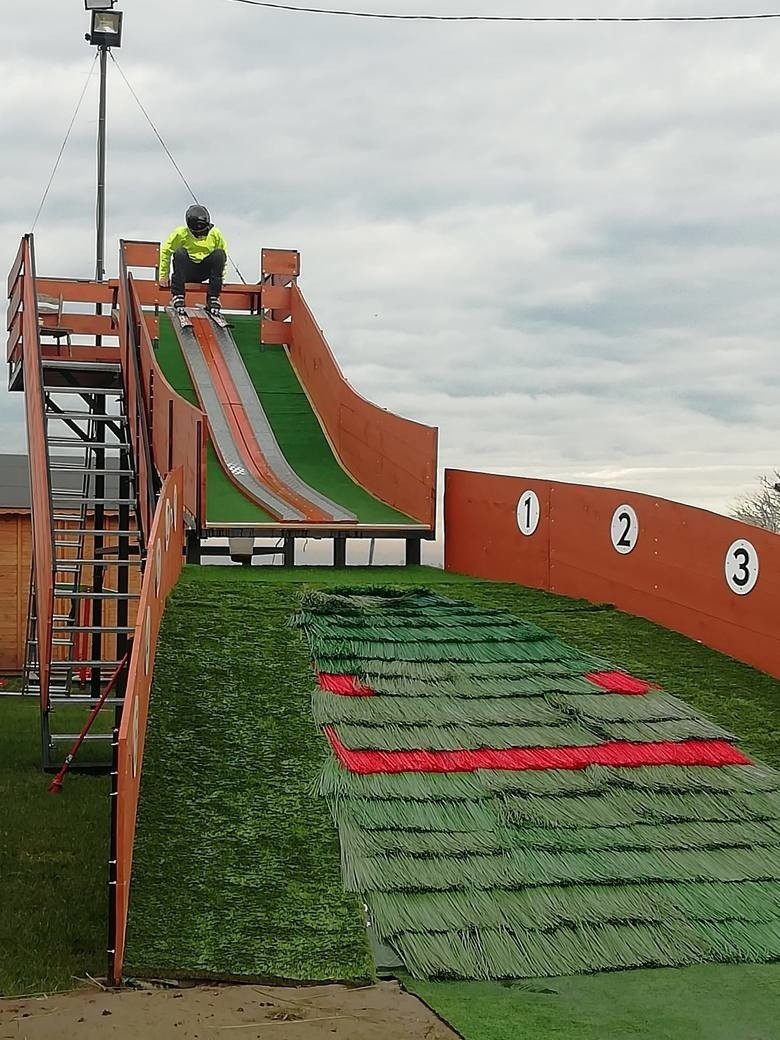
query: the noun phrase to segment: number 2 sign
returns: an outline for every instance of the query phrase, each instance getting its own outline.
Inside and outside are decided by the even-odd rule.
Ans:
[[[613,514],[610,533],[613,547],[617,552],[625,555],[633,551],[639,538],[639,521],[635,510],[630,506],[625,504],[618,507]]]
[[[755,548],[748,540],[740,539],[733,542],[726,553],[724,570],[726,581],[731,591],[738,595],[745,595],[751,592],[757,583],[759,572],[759,557]]]

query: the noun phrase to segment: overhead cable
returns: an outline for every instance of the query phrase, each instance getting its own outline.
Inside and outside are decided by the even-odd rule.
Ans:
[[[298,6],[287,4],[268,2],[264,0],[228,0],[232,2],[266,9],[305,14],[326,15],[361,19],[370,19],[402,21],[456,22],[511,23],[659,23],[752,21],[780,19],[780,13],[702,15],[595,16],[468,15],[449,15],[386,13]]]
[[[89,85],[98,56],[98,52],[96,51],[88,74],[66,133],[55,162],[48,182],[43,194],[30,231],[34,232],[43,209],[57,172]]]
[[[153,132],[195,203],[200,204],[200,201],[154,123],[151,117],[115,57],[113,52],[109,51],[112,60]],[[246,280],[231,257],[228,258],[240,280],[246,285]]]

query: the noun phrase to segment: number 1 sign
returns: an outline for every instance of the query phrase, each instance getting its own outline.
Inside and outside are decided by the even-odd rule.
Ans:
[[[517,506],[516,512],[518,528],[523,535],[528,536],[533,535],[539,524],[541,510],[538,496],[531,490],[527,490],[520,497]]]

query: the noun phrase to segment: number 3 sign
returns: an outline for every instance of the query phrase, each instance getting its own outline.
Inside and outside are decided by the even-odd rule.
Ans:
[[[755,586],[759,575],[759,557],[755,548],[748,540],[740,539],[732,543],[726,554],[724,567],[726,581],[731,591],[738,595],[745,595],[751,592]]]

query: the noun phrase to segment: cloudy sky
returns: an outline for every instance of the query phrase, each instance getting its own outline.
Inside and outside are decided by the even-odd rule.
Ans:
[[[275,12],[223,0],[126,0],[124,46],[116,57],[202,201],[209,205],[245,278],[256,279],[260,246],[294,247],[302,251],[302,288],[348,377],[363,394],[398,412],[440,427],[443,465],[615,485],[723,511],[779,461],[776,430],[780,360],[779,22],[647,25],[547,25],[393,22]],[[4,12],[0,105],[2,267],[8,269],[20,235],[29,228],[92,59],[81,0],[27,0]],[[110,66],[109,257],[113,274],[118,238],[161,238],[181,219],[188,195],[115,69]],[[39,273],[87,277],[94,271],[94,151],[98,80],[95,75],[36,232]],[[349,0],[361,10],[443,14],[691,14],[758,11],[753,0],[423,0]],[[0,402],[2,450],[24,450],[21,400],[3,393]]]

